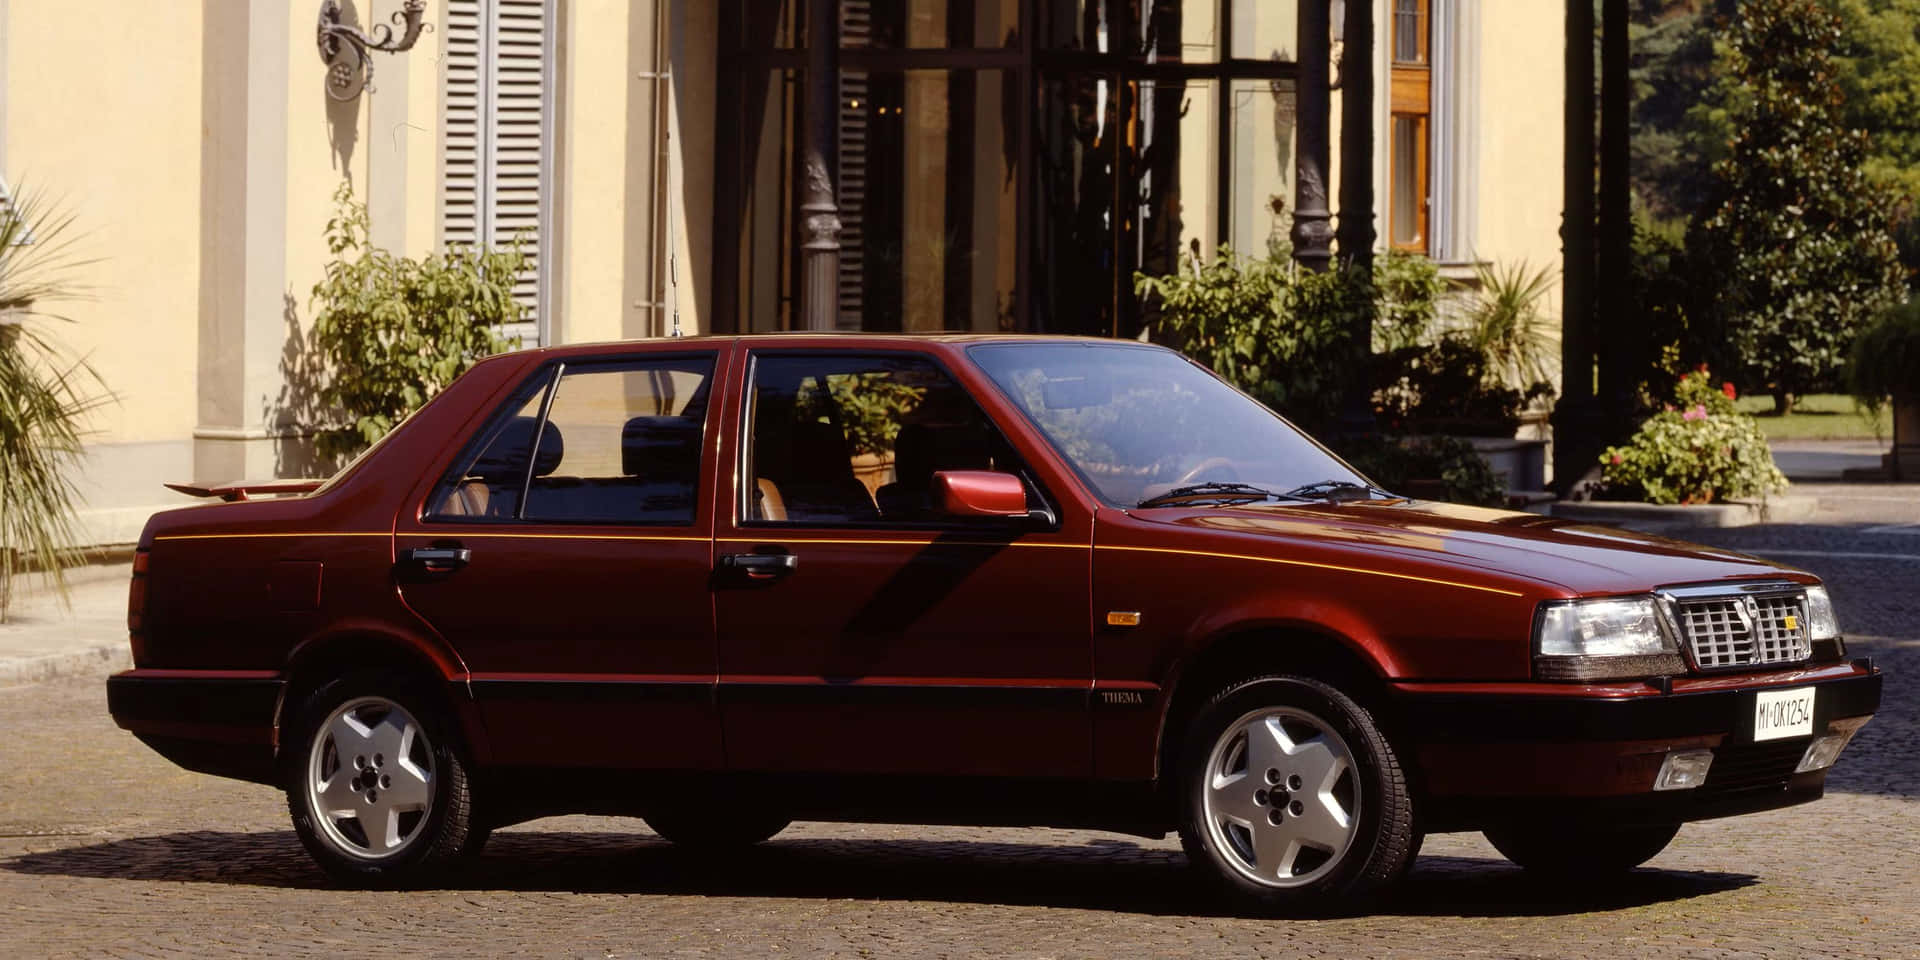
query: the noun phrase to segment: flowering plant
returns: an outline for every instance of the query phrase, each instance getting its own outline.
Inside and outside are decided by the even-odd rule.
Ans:
[[[1737,392],[1726,382],[1716,388],[1705,366],[1683,376],[1675,387],[1675,402],[1646,421],[1627,445],[1607,449],[1601,456],[1603,482],[1610,492],[1659,504],[1691,504],[1764,495],[1784,489],[1788,483],[1773,462],[1766,440],[1751,417],[1739,412],[1733,403]]]

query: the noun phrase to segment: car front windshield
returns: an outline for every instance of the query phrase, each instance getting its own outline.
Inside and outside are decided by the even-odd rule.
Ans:
[[[1279,416],[1173,351],[1148,345],[1117,342],[980,344],[969,349],[969,356],[1104,499],[1115,506],[1133,506],[1195,484],[1242,484],[1279,494],[1326,482],[1365,484],[1365,480]]]

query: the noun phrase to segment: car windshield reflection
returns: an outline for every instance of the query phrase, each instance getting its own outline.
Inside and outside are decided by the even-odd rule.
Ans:
[[[1236,485],[1281,492],[1330,483],[1365,486],[1365,481],[1319,445],[1271,411],[1175,352],[1141,343],[986,343],[970,348],[969,355],[1099,495],[1111,505],[1131,507],[1149,501],[1177,504],[1208,504],[1248,497],[1167,497],[1171,491],[1202,484]]]

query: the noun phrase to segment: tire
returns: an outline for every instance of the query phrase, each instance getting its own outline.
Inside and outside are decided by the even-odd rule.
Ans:
[[[1216,695],[1195,717],[1188,730],[1179,766],[1180,837],[1192,865],[1239,904],[1262,912],[1305,914],[1352,909],[1364,904],[1408,872],[1421,842],[1407,779],[1397,755],[1367,710],[1342,692],[1318,680],[1294,676],[1265,676],[1237,683]]]
[[[320,686],[298,706],[284,759],[284,780],[292,822],[300,840],[320,867],[337,882],[353,886],[382,887],[415,885],[431,877],[460,855],[477,852],[486,835],[474,825],[470,780],[453,727],[439,699],[399,674],[374,672],[348,675]]]
[[[1508,860],[1534,874],[1558,880],[1579,881],[1624,873],[1652,859],[1670,843],[1680,828],[1679,824],[1640,826],[1614,826],[1573,823],[1526,823],[1484,830],[1485,837]]]
[[[778,834],[792,822],[787,818],[774,814],[723,806],[700,811],[685,809],[649,812],[643,819],[654,832],[677,846],[705,850],[738,849],[762,842]]]

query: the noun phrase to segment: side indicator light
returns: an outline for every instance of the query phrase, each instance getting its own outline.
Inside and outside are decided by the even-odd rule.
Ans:
[[[1106,621],[1109,626],[1130,627],[1138,626],[1141,622],[1141,613],[1137,611],[1112,611],[1107,614]]]

